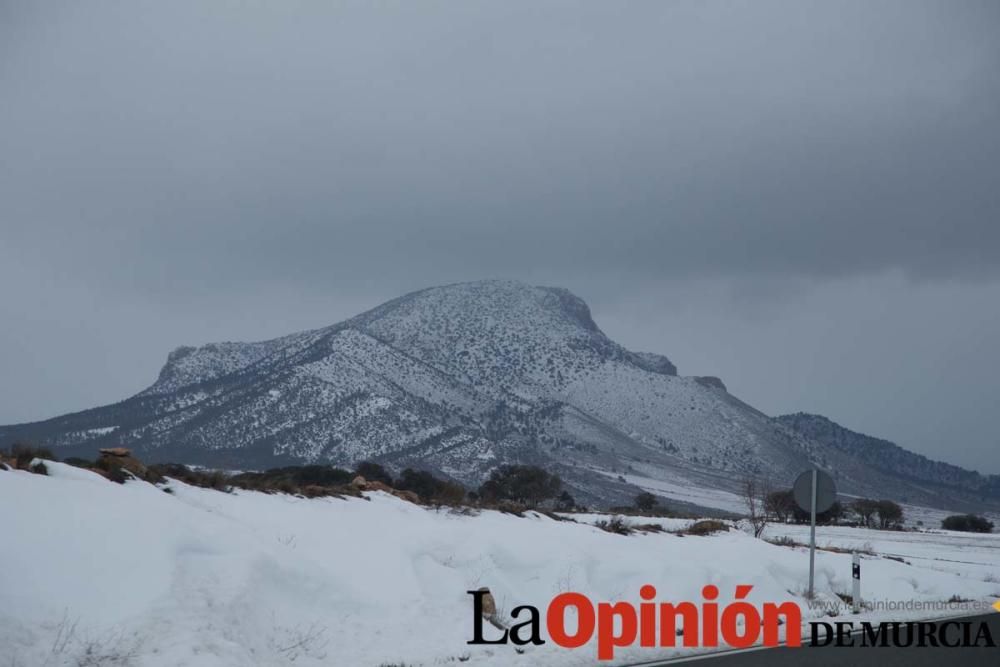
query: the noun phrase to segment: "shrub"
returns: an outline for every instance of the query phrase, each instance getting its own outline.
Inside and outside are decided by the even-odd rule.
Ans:
[[[615,534],[624,535],[629,535],[632,531],[632,527],[627,523],[623,517],[619,516],[615,516],[608,520],[598,520],[594,525],[604,531]]]
[[[369,461],[363,461],[355,466],[355,473],[364,477],[366,481],[376,481],[381,482],[389,486],[393,486],[393,479],[387,470],[380,464]]]
[[[651,533],[659,533],[666,532],[662,525],[654,523],[646,523],[642,524],[636,524],[632,526],[632,529],[637,532]]]
[[[657,497],[651,493],[647,492],[643,492],[636,495],[634,501],[636,508],[642,511],[651,511],[659,502]]]
[[[299,485],[332,486],[340,486],[349,484],[353,477],[349,471],[331,466],[315,465],[307,465],[284,469],[291,472],[291,477],[294,482]]]
[[[490,477],[479,489],[479,496],[485,500],[492,502],[504,500],[520,503],[532,508],[545,500],[555,497],[561,491],[562,483],[559,477],[535,466],[521,465],[508,465],[494,470]]]
[[[25,470],[29,470],[32,460],[37,458],[55,461],[58,460],[50,449],[42,447],[37,447],[23,443],[14,443],[10,448],[9,452],[3,456],[13,462],[16,469]]]
[[[156,484],[163,482],[164,478],[155,467],[147,467],[131,455],[121,457],[119,456],[102,455],[93,464],[86,467],[101,472],[108,479],[117,483],[123,483],[133,478]]]
[[[709,535],[718,532],[724,532],[729,530],[729,526],[722,521],[713,519],[697,521],[682,532],[684,534],[702,536]]]
[[[279,479],[273,488],[275,490],[279,492],[291,495],[299,494],[299,489],[291,480],[285,479]]]
[[[448,505],[459,505],[465,498],[466,493],[464,487],[457,483],[438,479],[429,472],[406,468],[395,485],[396,489],[415,492],[423,502],[433,502]]]
[[[444,481],[440,489],[432,499],[433,502],[451,506],[456,506],[464,502],[466,497],[466,489],[460,484],[456,482]]]
[[[942,520],[941,524],[943,529],[956,531],[982,533],[992,533],[994,526],[993,522],[988,521],[985,517],[969,514],[965,515],[952,515]]]
[[[222,483],[240,488],[264,492],[279,492],[292,494],[305,493],[304,489],[310,489],[306,495],[314,497],[336,493],[347,493],[349,483],[353,476],[351,472],[330,466],[317,465],[291,466],[270,469],[262,472],[247,472],[223,478]],[[321,488],[328,491],[321,492]]]
[[[105,469],[105,476],[111,481],[120,484],[124,484],[132,476],[123,467],[113,467],[111,468]]]
[[[423,500],[429,500],[436,495],[442,482],[436,478],[429,472],[421,470],[415,470],[411,468],[407,468],[402,473],[394,486],[398,489],[411,491],[415,493]]]
[[[495,504],[496,509],[503,513],[510,514],[522,518],[524,517],[524,513],[527,509],[524,505],[508,500],[501,500]]]
[[[569,511],[576,508],[576,503],[574,498],[567,490],[563,490],[559,497],[557,498],[555,506],[557,511]]]

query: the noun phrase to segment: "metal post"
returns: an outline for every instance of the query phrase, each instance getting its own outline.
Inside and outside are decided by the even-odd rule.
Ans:
[[[810,542],[809,581],[808,594],[808,598],[812,600],[814,596],[815,546],[816,515],[817,497],[817,471],[814,467],[812,471],[811,482],[811,510],[810,515],[811,519]]]
[[[860,613],[861,599],[861,588],[860,584],[861,568],[861,558],[859,553],[855,551],[853,554],[852,575],[852,610],[854,614]]]

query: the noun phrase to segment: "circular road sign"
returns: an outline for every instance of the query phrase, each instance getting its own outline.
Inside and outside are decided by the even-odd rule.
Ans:
[[[831,508],[836,499],[836,487],[833,478],[828,474],[820,470],[816,470],[816,509],[817,515]],[[794,483],[793,492],[794,499],[799,508],[806,512],[811,512],[812,476],[814,471],[808,470],[800,474]]]

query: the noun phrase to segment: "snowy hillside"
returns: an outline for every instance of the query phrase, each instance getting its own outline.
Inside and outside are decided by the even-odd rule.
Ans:
[[[126,445],[147,461],[171,461],[246,469],[317,461],[346,467],[362,459],[375,459],[397,470],[409,466],[431,469],[474,487],[495,467],[504,463],[537,463],[558,472],[582,502],[605,505],[628,502],[640,487],[656,491],[680,485],[734,491],[746,475],[770,477],[778,485],[790,484],[796,473],[816,462],[829,470],[846,494],[887,496],[927,506],[979,509],[983,496],[970,496],[963,486],[872,469],[857,453],[826,445],[783,422],[775,421],[730,395],[718,378],[681,377],[666,356],[629,351],[606,337],[593,320],[586,303],[566,290],[505,281],[484,281],[426,289],[399,298],[337,325],[258,343],[225,343],[175,349],[152,387],[123,402],[32,424],[0,427],[0,445],[21,439],[54,447],[60,454],[92,457],[98,447]],[[663,494],[678,508],[689,507],[684,499]]]
[[[312,499],[238,491],[230,494],[168,482],[169,492],[144,482],[116,485],[90,472],[48,462],[49,476],[0,470],[0,504],[7,508],[0,570],[0,664],[21,667],[37,665],[126,664],[134,667],[332,665],[375,667],[385,664],[436,665],[549,666],[593,665],[594,645],[568,651],[548,643],[517,655],[511,646],[467,646],[472,626],[469,590],[488,585],[503,613],[522,603],[544,608],[556,593],[573,590],[600,600],[637,600],[640,585],[654,584],[664,601],[698,600],[703,584],[717,584],[724,603],[738,584],[752,584],[752,602],[795,600],[803,604],[805,621],[823,614],[806,608],[801,597],[808,573],[804,550],[775,546],[736,531],[704,537],[659,533],[621,536],[590,526],[528,514],[524,519],[489,511],[467,515],[416,506],[377,492],[368,499]],[[1000,535],[949,537],[917,534],[861,531],[880,551],[921,550],[911,565],[873,555],[865,560],[865,594],[873,599],[943,601],[953,596],[992,602],[1000,591]],[[817,555],[817,585],[821,601],[850,590],[850,555],[823,551]],[[948,559],[956,549],[968,549],[983,566],[963,571],[938,566],[934,553]],[[664,656],[666,652],[639,648],[619,652],[618,662]],[[684,523],[667,519],[668,530]]]
[[[891,442],[852,431],[822,416],[803,413],[779,416],[777,421],[828,450],[837,452],[853,460],[858,464],[878,471],[885,475],[904,478],[920,483],[942,485],[956,489],[961,489],[984,498],[1000,497],[1000,475],[985,475],[942,462],[932,460],[909,451]]]

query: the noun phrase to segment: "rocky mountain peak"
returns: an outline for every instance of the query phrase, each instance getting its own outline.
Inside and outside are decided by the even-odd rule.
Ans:
[[[971,479],[987,494],[993,482],[962,475],[962,471],[904,456],[895,448],[847,437],[829,438],[828,428],[807,428],[804,419],[772,419],[731,396],[719,378],[677,376],[675,366],[663,355],[630,351],[608,338],[595,323],[586,302],[567,290],[498,279],[434,287],[404,295],[348,320],[319,329],[255,343],[227,342],[175,349],[152,387],[119,403],[30,424],[0,427],[0,442],[21,438],[89,457],[99,448],[126,446],[150,461],[173,461],[249,469],[308,462],[347,466],[368,458],[399,470],[409,466],[428,469],[470,485],[479,484],[498,464],[535,463],[557,470],[580,498],[602,503],[629,502],[638,486],[701,499],[700,485],[735,492],[746,474],[786,481],[815,461],[832,471],[845,493],[862,494],[897,489],[896,497],[937,502],[927,483],[946,484],[947,493]]]

